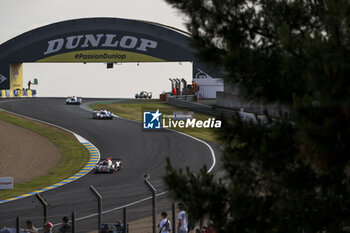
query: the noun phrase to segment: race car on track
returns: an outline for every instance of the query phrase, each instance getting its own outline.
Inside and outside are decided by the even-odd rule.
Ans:
[[[97,111],[93,111],[93,113],[92,114],[94,119],[113,119],[113,113],[109,112],[111,111],[104,110],[101,110]]]
[[[66,104],[75,104],[80,105],[82,102],[82,98],[80,97],[73,96],[71,97],[67,97],[66,100]]]
[[[135,96],[136,99],[148,99],[146,98],[151,99],[152,97],[152,92],[142,91],[140,93],[136,93]]]
[[[104,160],[102,160],[96,165],[94,169],[94,173],[114,173],[118,171],[122,168],[122,164],[121,159],[117,159],[113,161],[112,158],[108,158]]]

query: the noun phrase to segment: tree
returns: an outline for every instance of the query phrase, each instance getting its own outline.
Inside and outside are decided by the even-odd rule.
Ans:
[[[237,116],[233,119],[226,119],[221,131],[220,138],[224,146],[223,167],[226,176],[217,179],[211,174],[207,174],[204,167],[196,177],[189,169],[185,172],[176,170],[168,163],[165,181],[171,191],[188,206],[188,210],[193,217],[199,219],[206,215],[210,216],[219,232],[320,232],[325,229],[329,232],[344,232],[350,225],[350,80],[350,2],[346,0],[265,0],[165,0],[185,14],[188,20],[187,27],[192,35],[193,46],[198,50],[198,55],[202,60],[224,68],[226,82],[238,87],[241,95],[248,99],[286,105],[293,108],[296,116],[292,123],[283,117],[279,120],[269,120],[268,124],[244,122]]]

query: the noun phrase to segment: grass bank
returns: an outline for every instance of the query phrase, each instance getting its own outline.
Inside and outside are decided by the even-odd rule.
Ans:
[[[89,154],[86,148],[76,140],[76,138],[72,134],[60,129],[21,117],[17,116],[1,111],[0,112],[0,119],[7,122],[24,128],[34,132],[46,138],[54,144],[58,149],[61,155],[60,161],[57,167],[49,171],[48,175],[41,176],[31,181],[21,184],[15,185],[13,190],[0,190],[0,200],[2,200],[22,194],[34,191],[51,185],[61,181],[71,176],[81,170],[85,166],[89,159]]]
[[[142,114],[143,110],[152,110],[156,111],[158,108],[162,114],[170,115],[174,112],[190,112],[191,110],[181,108],[173,106],[163,102],[145,100],[143,101],[114,102],[100,102],[89,105],[89,107],[95,110],[106,109],[110,111],[119,116],[129,119],[135,120],[141,122],[142,120]],[[209,128],[181,128],[177,127],[175,130],[182,132],[201,139],[208,141],[214,142],[218,142],[216,137],[217,129]],[[209,118],[214,118],[211,116],[195,112],[194,113],[194,118],[205,121]]]

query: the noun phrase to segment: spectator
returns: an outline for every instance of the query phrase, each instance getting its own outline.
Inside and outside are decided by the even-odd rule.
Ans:
[[[122,233],[124,228],[123,224],[121,220],[117,220],[116,223],[115,227],[116,229],[116,233]]]
[[[28,81],[28,89],[29,91],[32,83],[31,81]]]
[[[192,86],[193,94],[197,94],[199,88],[198,87],[197,83],[194,81],[192,81]]]
[[[102,224],[103,226],[101,230],[101,233],[115,233],[116,231],[115,232],[115,227],[111,224]]]
[[[53,224],[50,222],[46,222],[44,225],[43,229],[44,233],[52,233]]]
[[[171,229],[170,222],[167,218],[167,212],[162,212],[161,215],[163,219],[161,220],[159,225],[158,226],[161,230],[160,229],[160,233],[170,233]]]
[[[70,233],[72,231],[71,226],[68,224],[69,220],[68,222],[68,217],[64,216],[63,219],[63,221],[61,227],[59,229],[59,233]]]
[[[216,233],[215,229],[214,231],[213,223],[210,221],[207,222],[207,227],[205,231],[203,232],[206,233]]]
[[[180,212],[178,214],[178,233],[187,233],[188,231],[188,224],[187,215],[184,209],[184,204],[179,202],[178,207],[180,210]]]
[[[34,227],[33,223],[29,220],[26,221],[26,227],[28,228],[24,229],[24,232],[31,233],[38,233],[38,229]]]

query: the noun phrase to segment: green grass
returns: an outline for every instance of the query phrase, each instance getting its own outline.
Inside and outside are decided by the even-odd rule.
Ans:
[[[0,190],[0,200],[2,200],[37,190],[51,185],[61,181],[71,176],[81,170],[85,166],[89,159],[89,153],[85,147],[77,141],[75,137],[72,134],[60,129],[30,120],[10,114],[0,111],[0,119],[7,122],[24,128],[34,132],[46,138],[54,144],[58,149],[61,155],[61,158],[57,167],[49,171],[49,173],[33,180],[22,184],[15,184],[13,190]]]
[[[119,116],[129,119],[135,120],[141,122],[142,120],[142,110],[155,110],[160,109],[161,114],[171,114],[174,112],[190,112],[191,110],[180,108],[161,102],[152,101],[148,101],[144,100],[144,101],[119,102],[111,103],[105,103],[101,102],[89,105],[89,107],[95,110],[106,109],[110,111]],[[204,140],[214,142],[218,142],[216,137],[217,129],[209,128],[181,128],[177,127],[175,130],[185,133]],[[195,112],[194,113],[194,118],[201,120],[206,120],[209,118],[214,118],[211,116]]]

